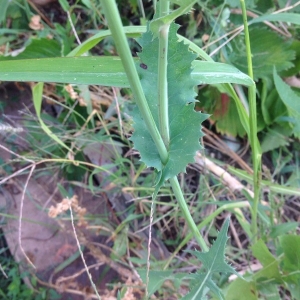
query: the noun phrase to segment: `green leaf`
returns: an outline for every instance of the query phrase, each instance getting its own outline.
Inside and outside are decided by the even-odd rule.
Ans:
[[[59,144],[68,150],[72,153],[72,150],[59,139],[46,125],[41,118],[41,111],[42,99],[43,87],[43,83],[38,83],[32,88],[33,100],[34,105],[37,116],[40,123],[41,127],[47,135]]]
[[[65,0],[59,0],[59,2],[62,8],[65,12],[68,12],[70,10],[70,6],[68,2]]]
[[[119,259],[126,254],[128,245],[128,223],[122,231],[121,229],[121,232],[117,234],[114,240],[114,244],[113,249],[114,250],[111,254],[111,258],[114,260]]]
[[[281,99],[288,109],[289,110],[289,114],[293,119],[293,123],[294,127],[293,132],[294,135],[299,138],[300,136],[300,97],[292,90],[290,86],[285,83],[278,75],[276,71],[276,68],[274,67],[273,75],[275,86],[279,95]]]
[[[295,59],[295,51],[290,50],[290,43],[284,40],[274,32],[263,28],[252,28],[249,33],[250,35],[254,77],[256,79],[268,76],[272,74],[274,64],[278,71],[286,70],[294,66],[291,61]],[[238,39],[233,44],[235,48],[230,57],[231,62],[239,69],[243,72],[247,74],[247,62],[244,42],[242,39]]]
[[[263,240],[259,239],[252,247],[253,255],[259,260],[263,267],[260,271],[256,273],[253,277],[256,280],[260,278],[274,279],[281,280],[281,276],[279,272],[279,263],[270,252],[267,247]]]
[[[33,39],[23,52],[14,57],[10,56],[0,56],[0,62],[5,61],[19,60],[37,58],[45,58],[61,56],[61,47],[59,43],[57,41],[44,38],[40,38],[42,39]]]
[[[1,0],[0,3],[1,8],[0,15],[0,24],[1,26],[3,21],[4,22],[6,18],[6,14],[8,6],[10,2],[9,0]]]
[[[171,270],[159,271],[154,271],[150,270],[149,274],[149,278],[148,293],[150,297],[153,293],[154,293],[161,287],[165,280],[166,280],[172,275],[172,271]],[[147,279],[146,278],[147,274],[147,270],[145,269],[137,269],[137,271],[139,274],[143,282],[146,283]]]
[[[184,297],[183,300],[198,299],[202,299],[203,295],[206,286],[210,288],[213,293],[219,298],[224,299],[219,289],[215,284],[212,279],[213,274],[221,272],[226,273],[233,273],[240,276],[232,267],[225,262],[225,250],[227,239],[228,241],[227,233],[229,225],[229,218],[227,218],[223,225],[221,230],[218,235],[216,240],[208,252],[203,253],[196,251],[187,251],[192,254],[193,254],[202,262],[204,270],[201,269],[199,273],[190,275],[194,278],[194,281],[197,285],[193,287],[189,294]]]
[[[128,81],[119,57],[64,57],[62,58],[58,57],[56,58],[52,58],[11,61],[0,61],[0,80],[7,81],[29,81],[52,82],[64,83],[83,84],[94,84],[121,87],[128,87],[129,85]]]
[[[226,95],[226,94],[222,93],[219,95],[215,98],[216,106],[212,114],[211,120],[216,120],[216,127],[217,131],[223,134],[228,134],[234,136],[245,136],[245,131],[241,123],[238,113],[237,107],[233,101],[234,100]]]
[[[0,61],[0,80],[9,81],[30,81],[53,82],[81,84],[96,84],[109,86],[126,87],[130,87],[125,72],[119,57],[62,57],[38,59],[24,59],[15,61],[11,57],[5,61]],[[213,62],[194,61],[191,76],[199,83],[207,84],[218,83],[226,83],[230,82],[250,86],[253,82],[248,76],[242,73],[237,69],[230,65]],[[38,55],[32,53],[34,58]],[[20,55],[15,58],[19,58]]]
[[[283,263],[283,267],[282,267],[284,274],[284,278],[283,276],[284,281],[288,283],[289,289],[293,295],[294,299],[299,299],[300,285],[300,236],[294,235],[284,235],[279,238],[280,244],[284,254]]]
[[[131,139],[134,143],[134,148],[140,151],[141,159],[148,167],[153,167],[160,171],[161,178],[160,183],[168,179],[175,176],[180,172],[184,172],[187,164],[194,161],[194,156],[196,152],[200,147],[199,139],[203,135],[200,129],[200,125],[208,116],[194,111],[195,94],[194,87],[198,81],[191,79],[191,64],[195,57],[194,54],[188,51],[188,46],[178,42],[176,34],[178,26],[173,23],[170,28],[168,51],[168,67],[167,71],[169,107],[169,116],[170,142],[168,152],[169,156],[168,161],[165,166],[162,165],[159,154],[143,120],[137,108],[133,114],[134,124],[134,133]],[[147,31],[138,41],[144,50],[139,54],[140,62],[137,66],[143,88],[147,101],[155,122],[159,128],[157,104],[158,106],[157,81],[158,59],[157,60],[158,46],[158,39],[153,39],[151,31]]]
[[[286,128],[279,125],[275,125],[270,128],[268,128],[266,134],[263,136],[261,144],[262,153],[264,153],[275,149],[280,147],[289,145],[289,141],[288,137],[292,132],[291,128]]]
[[[192,74],[193,79],[197,80],[199,84],[211,84],[228,83],[232,83],[250,86],[254,85],[254,81],[247,75],[243,73],[233,66],[229,65],[230,64],[218,63],[209,61],[205,61],[195,60],[192,64],[193,69]]]
[[[295,280],[300,280],[300,236],[294,235],[284,235],[279,238],[280,244],[284,254],[283,265],[283,270],[286,272],[291,272],[295,273],[290,276],[290,279]]]
[[[296,229],[300,224],[299,222],[287,222],[289,223],[284,223],[273,226],[271,230],[270,237],[274,239],[281,235],[286,234],[287,232],[296,230]]]
[[[226,300],[257,300],[257,292],[256,283],[252,281],[247,281],[240,278],[238,278],[233,282],[231,283],[227,291],[226,296]]]
[[[296,25],[300,25],[300,15],[295,13],[276,13],[278,14],[273,14],[265,15],[252,19],[249,23],[249,25],[256,23],[268,21],[272,21],[283,22],[292,23]]]
[[[274,89],[274,85],[272,84],[268,89],[267,85],[267,81],[263,79],[263,86],[261,100],[261,106],[262,114],[264,122],[268,125],[272,125],[277,122],[275,121],[282,116],[286,116],[287,115],[287,111],[286,107],[282,101],[281,101],[277,91]]]

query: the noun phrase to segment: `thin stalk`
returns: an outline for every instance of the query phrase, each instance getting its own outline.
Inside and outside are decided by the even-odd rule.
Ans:
[[[167,149],[169,148],[169,123],[168,100],[168,82],[167,78],[168,52],[168,46],[169,24],[165,24],[160,28],[158,36],[159,42],[158,65],[158,99],[159,121],[159,127],[162,138]],[[169,0],[160,0],[160,17],[167,15],[169,12]]]
[[[168,153],[154,120],[147,102],[141,85],[140,81],[130,50],[123,28],[117,6],[115,1],[107,0],[101,0],[104,10],[106,18],[114,40],[116,47],[121,59],[131,88],[133,93],[134,98],[137,104],[141,114],[145,122],[153,140],[154,141],[163,164],[167,163],[168,157]]]
[[[205,242],[205,241],[201,235],[200,232],[191,215],[189,209],[183,196],[181,188],[178,181],[177,177],[174,177],[170,179],[170,182],[174,193],[184,217],[188,224],[189,228],[202,250],[202,251],[206,252],[209,250]]]
[[[248,91],[249,107],[249,113],[250,135],[250,141],[252,152],[253,174],[254,197],[251,212],[252,222],[251,224],[253,236],[253,242],[257,241],[258,229],[257,222],[258,208],[261,186],[260,188],[261,180],[261,155],[260,146],[257,137],[257,123],[256,100],[256,85],[254,85],[249,87]],[[246,8],[244,0],[240,0],[241,4],[245,36],[246,52],[247,56],[248,72],[249,77],[253,78],[253,74],[252,59],[250,41],[247,19],[247,15]]]

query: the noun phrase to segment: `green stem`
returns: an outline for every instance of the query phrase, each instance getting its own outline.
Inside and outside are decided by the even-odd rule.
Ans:
[[[258,229],[257,222],[258,208],[261,186],[260,188],[261,176],[261,155],[260,146],[257,137],[257,123],[256,100],[256,85],[255,85],[249,87],[248,91],[249,105],[249,113],[250,135],[250,141],[252,152],[253,174],[253,178],[254,194],[253,203],[251,211],[252,223],[253,242],[257,241]],[[245,37],[245,41],[247,54],[248,74],[253,80],[253,76],[252,57],[251,50],[249,33],[247,20],[247,16],[245,2],[244,0],[240,0],[242,9]]]
[[[202,251],[206,252],[209,250],[205,242],[205,241],[201,235],[200,232],[191,215],[189,209],[183,196],[181,188],[178,181],[177,177],[174,177],[170,179],[170,182],[174,193],[184,217],[188,224],[189,228],[202,250]]]
[[[158,100],[159,116],[160,132],[162,136],[164,142],[167,148],[169,147],[169,143],[170,139],[169,134],[169,127],[168,104],[168,83],[167,76],[168,54],[168,44],[169,24],[164,24],[160,29],[158,34],[159,42],[158,70]],[[172,177],[170,181],[174,193],[186,221],[187,221],[189,228],[203,251],[208,251],[208,248],[195,223],[190,213],[179,184],[177,177]],[[160,17],[166,16],[169,12],[169,0],[160,0]]]
[[[162,163],[165,164],[168,159],[168,153],[157,127],[152,115],[143,91],[140,81],[131,53],[123,28],[117,6],[115,1],[107,0],[102,0],[101,3],[102,3],[107,21],[116,45],[116,48],[119,54],[121,59],[136,102],[153,140],[154,141],[160,156]]]
[[[168,40],[169,29],[170,25],[166,24],[160,28],[158,36],[159,40],[158,66],[158,99],[159,121],[159,127],[162,138],[167,149],[169,148],[169,125],[168,102],[168,82],[167,78]],[[168,15],[169,11],[169,0],[160,0],[160,17]]]

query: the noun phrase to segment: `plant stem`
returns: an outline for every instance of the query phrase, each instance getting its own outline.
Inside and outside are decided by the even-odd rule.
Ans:
[[[163,164],[167,163],[168,157],[168,153],[157,127],[152,115],[143,91],[140,81],[130,50],[123,28],[117,6],[115,1],[107,0],[101,0],[104,10],[107,21],[116,45],[116,47],[121,59],[136,102],[153,140],[154,141]]]
[[[159,127],[162,138],[167,149],[169,148],[169,121],[168,98],[168,81],[167,77],[168,53],[168,44],[169,24],[164,24],[160,29],[158,34],[159,42],[158,65],[158,98],[159,120]],[[169,0],[160,0],[160,17],[167,15],[169,12]]]
[[[168,54],[168,44],[169,24],[164,24],[160,29],[158,35],[159,43],[158,66],[158,98],[159,118],[160,132],[162,136],[164,142],[168,150],[170,137],[169,136],[168,96],[168,80],[167,76]],[[186,221],[187,221],[189,228],[203,251],[208,251],[208,248],[195,223],[190,213],[178,181],[177,177],[172,177],[170,181],[174,193]],[[169,12],[169,0],[160,0],[160,17],[166,16]]]
[[[258,207],[260,195],[261,171],[261,155],[260,146],[257,137],[257,123],[256,100],[256,85],[254,85],[249,87],[248,91],[249,105],[249,113],[250,135],[250,141],[252,152],[253,174],[254,197],[251,212],[252,222],[251,224],[253,236],[253,242],[255,243],[257,239],[258,232],[257,219],[258,211]],[[248,71],[248,75],[253,79],[253,74],[252,59],[250,41],[247,19],[247,16],[245,2],[244,0],[240,0],[241,4],[245,36],[245,40],[247,56]]]
[[[183,196],[181,188],[178,181],[177,177],[174,177],[170,179],[170,182],[174,193],[184,217],[188,224],[189,228],[191,231],[202,250],[202,251],[206,252],[209,250],[203,238],[200,233],[200,232],[191,215],[189,209]]]

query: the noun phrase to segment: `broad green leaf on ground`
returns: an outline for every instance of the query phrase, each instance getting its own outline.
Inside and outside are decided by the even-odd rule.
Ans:
[[[258,93],[259,93],[261,103],[259,107],[257,107],[261,109],[261,113],[262,121],[265,125],[265,128],[267,125],[271,126],[278,123],[278,120],[283,116],[287,116],[288,112],[286,107],[284,103],[282,102],[274,85],[273,81],[270,77],[268,78],[262,79]],[[288,127],[290,128],[289,124],[285,121],[284,127]]]
[[[300,138],[300,97],[292,90],[290,86],[285,83],[279,76],[276,71],[275,66],[274,68],[273,75],[275,86],[279,95],[281,99],[288,109],[289,114],[292,119],[293,129],[293,133],[296,137]]]
[[[249,281],[239,278],[238,278],[232,282],[229,287],[226,294],[226,300],[257,300],[257,290],[256,283],[253,281]]]
[[[168,51],[168,67],[167,71],[169,108],[169,118],[170,142],[168,151],[169,155],[167,164],[163,166],[154,143],[142,118],[137,108],[133,114],[134,124],[134,133],[131,139],[134,143],[134,148],[140,151],[141,159],[148,167],[153,167],[161,172],[161,182],[175,176],[179,173],[185,171],[187,164],[194,161],[194,156],[196,152],[200,147],[199,139],[203,135],[201,131],[201,124],[207,117],[207,115],[194,111],[195,96],[194,87],[199,83],[191,78],[191,64],[196,55],[188,51],[188,46],[178,42],[176,34],[178,26],[173,23],[170,28]],[[144,50],[139,54],[140,60],[137,66],[144,92],[154,119],[159,129],[158,112],[158,95],[157,88],[158,84],[157,79],[158,61],[157,57],[158,49],[158,39],[153,39],[152,31],[147,31],[138,41]]]
[[[68,150],[72,153],[72,150],[64,143],[49,129],[41,118],[41,111],[42,99],[43,87],[43,83],[37,83],[32,89],[33,101],[36,113],[41,126],[41,127],[48,136],[56,142]]]
[[[119,259],[126,254],[128,247],[128,224],[126,224],[125,228],[115,236],[114,241],[113,250],[111,253],[111,258],[114,260]]]
[[[282,269],[284,274],[283,280],[288,283],[289,290],[294,298],[292,299],[299,299],[300,291],[300,236],[296,235],[284,235],[279,237],[280,245],[284,254],[283,263]]]
[[[285,40],[272,31],[262,28],[254,28],[250,30],[251,49],[253,64],[254,78],[256,79],[266,77],[272,74],[274,65],[275,65],[278,72],[294,67],[292,62],[295,57],[295,51],[290,50],[290,42]],[[233,42],[234,50],[228,59],[240,70],[245,73],[247,73],[247,64],[246,51],[243,39],[236,39],[236,42]]]
[[[290,128],[286,128],[279,125],[276,125],[269,128],[267,128],[267,132],[263,135],[262,139],[261,144],[262,153],[264,153],[275,149],[280,147],[289,145],[289,138],[288,138],[291,134],[292,133],[292,129]]]
[[[227,218],[224,223],[221,230],[218,235],[216,240],[208,252],[188,251],[190,253],[196,256],[202,263],[202,268],[199,273],[189,275],[194,278],[193,282],[193,286],[189,294],[182,299],[187,300],[191,300],[202,299],[205,287],[209,287],[214,294],[220,298],[218,299],[223,299],[221,292],[212,279],[213,273],[233,273],[240,276],[225,260],[225,250],[227,239],[228,241],[227,233],[229,225],[229,218]]]
[[[298,74],[300,69],[300,41],[298,40],[293,40],[293,41],[290,47],[291,50],[295,51],[296,56],[294,60],[291,62],[295,65],[293,67],[285,71],[280,72],[280,75],[283,77],[290,77]],[[300,4],[299,7],[300,9]],[[300,19],[300,14],[299,17]]]
[[[171,277],[173,277],[172,274],[173,271],[172,270],[168,270],[154,271],[150,270],[149,274],[149,278],[148,293],[150,297],[153,293],[154,293],[161,287],[163,283]],[[147,279],[147,270],[145,269],[137,269],[138,272],[143,282],[146,283]]]
[[[294,280],[300,279],[300,236],[296,235],[282,235],[284,236],[279,237],[280,244],[283,252],[284,253],[283,264],[283,270],[286,272],[294,272],[296,273],[290,275],[291,280],[296,279]]]
[[[215,86],[208,86],[202,90],[203,92],[201,95],[201,101],[200,105],[203,107],[206,112],[212,115],[210,118],[215,123],[217,131],[223,134],[227,134],[233,136],[245,136],[246,132],[241,122],[237,108],[237,106],[233,98],[229,97],[226,91],[223,86],[225,86],[220,84]],[[238,104],[245,110],[240,100],[238,98]]]
[[[232,99],[226,94],[222,93],[216,100],[216,106],[214,111],[212,114],[212,120],[217,120],[216,124],[216,128],[219,133],[235,136],[244,136],[246,132],[241,124],[240,117],[239,119],[237,108]]]
[[[119,57],[94,57],[62,57],[38,59],[32,59],[0,61],[0,80],[7,81],[29,81],[52,82],[80,84],[95,84],[108,86],[129,87],[129,84],[123,66]],[[247,76],[234,67],[229,65],[214,62],[194,61],[191,76],[199,83],[207,84],[228,83],[235,83],[249,86],[254,82]]]
[[[266,245],[262,239],[260,239],[252,246],[252,250],[254,257],[256,257],[262,265],[264,267],[260,270],[254,275],[253,274],[253,279],[259,280],[257,279],[261,278],[281,280],[281,275],[279,271],[279,262],[270,252]]]

